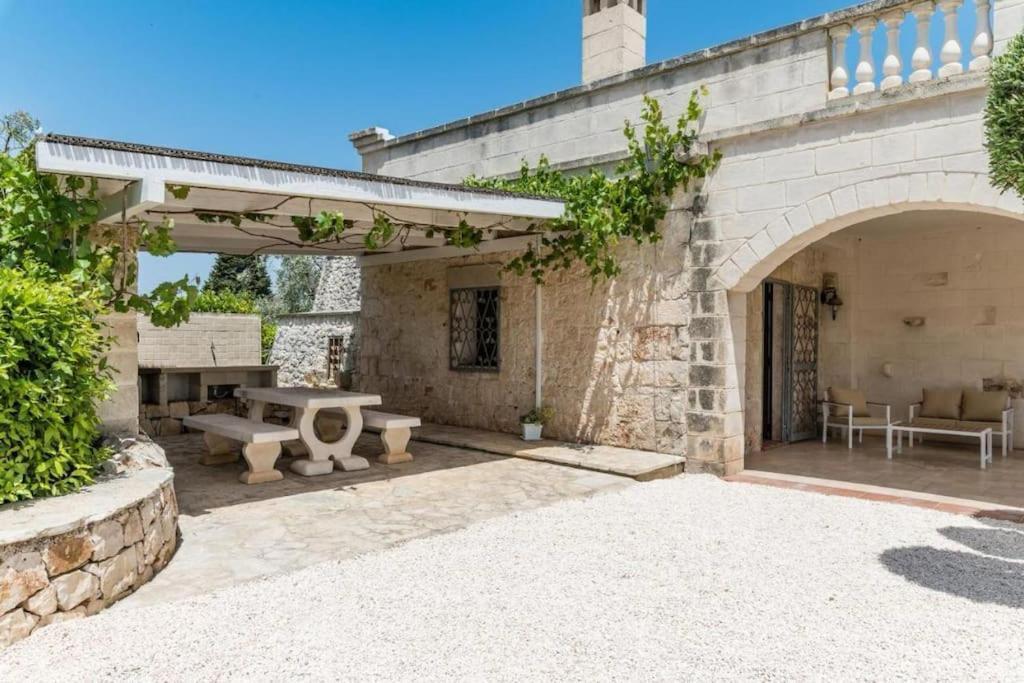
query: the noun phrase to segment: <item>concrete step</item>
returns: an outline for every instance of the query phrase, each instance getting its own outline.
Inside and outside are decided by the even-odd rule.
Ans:
[[[425,424],[413,430],[413,440],[436,444],[470,449],[491,453],[540,461],[622,476],[641,481],[647,481],[675,476],[683,472],[686,460],[683,456],[607,446],[574,444],[550,440],[526,442],[516,435],[443,425]]]

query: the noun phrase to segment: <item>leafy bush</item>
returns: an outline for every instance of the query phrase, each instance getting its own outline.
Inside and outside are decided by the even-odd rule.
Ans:
[[[240,314],[255,314],[260,312],[254,300],[250,296],[226,290],[203,290],[196,298],[191,308],[192,312]]]
[[[92,481],[96,467],[110,455],[107,449],[97,447],[99,422],[96,405],[107,396],[113,387],[104,357],[109,341],[96,317],[102,312],[97,295],[65,280],[42,279],[13,268],[0,268],[0,503],[72,492]]]
[[[1024,34],[1018,34],[1010,43],[1006,52],[995,59],[991,70],[985,114],[986,144],[990,161],[990,178],[994,187],[1004,191],[1012,189],[1024,198]]]
[[[264,363],[268,362],[269,355],[276,337],[278,329],[278,325],[264,318],[261,322],[261,358]]]

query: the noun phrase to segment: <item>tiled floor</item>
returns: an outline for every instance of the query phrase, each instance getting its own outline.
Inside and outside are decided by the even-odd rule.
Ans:
[[[197,463],[203,446],[200,434],[159,439],[175,471],[175,486],[180,508],[181,546],[169,566],[152,581],[115,608],[124,609],[209,592],[232,584],[380,549],[418,537],[454,530],[484,519],[638,484],[631,479],[592,471],[420,442],[410,444],[415,461],[389,466],[373,463],[368,470],[307,478],[288,472],[289,457],[280,459],[277,467],[285,472],[284,480],[250,487],[238,482],[242,462],[208,468]],[[382,451],[378,437],[364,434],[354,451],[371,459]]]
[[[1024,508],[1024,451],[1012,452],[1004,459],[997,443],[991,465],[981,471],[976,446],[931,442],[911,448],[905,446],[902,454],[896,454],[892,461],[887,460],[883,439],[866,436],[863,444],[856,444],[851,451],[843,444],[834,442],[824,445],[817,441],[808,441],[747,455],[745,462],[746,474],[754,474],[758,471],[794,475],[900,489]]]

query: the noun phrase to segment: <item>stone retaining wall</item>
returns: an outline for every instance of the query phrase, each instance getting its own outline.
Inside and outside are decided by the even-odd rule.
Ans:
[[[138,589],[166,565],[176,549],[178,508],[172,481],[174,475],[168,470],[153,469],[141,471],[96,484],[87,491],[58,498],[5,506],[0,511],[0,649],[47,625],[93,615]]]

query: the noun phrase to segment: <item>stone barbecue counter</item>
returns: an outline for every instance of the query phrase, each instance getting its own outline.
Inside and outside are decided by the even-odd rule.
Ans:
[[[21,502],[0,507],[0,649],[49,624],[90,616],[133,592],[167,564],[176,549],[178,508],[173,487],[173,472],[168,469],[147,469],[101,480],[78,493],[60,497]]]

